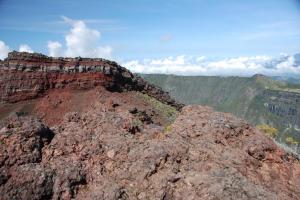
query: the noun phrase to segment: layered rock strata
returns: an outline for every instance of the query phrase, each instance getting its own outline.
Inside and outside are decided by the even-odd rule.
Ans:
[[[103,59],[79,58],[55,58],[35,53],[14,52],[8,53],[8,57],[4,61],[0,61],[0,102],[5,102],[12,103],[35,98],[41,96],[47,91],[51,89],[60,89],[64,88],[75,89],[90,89],[99,86],[103,86],[112,91],[122,91],[133,90],[145,93],[167,104],[174,106],[179,109],[183,106],[175,102],[168,94],[157,87],[148,83],[141,78],[135,75],[115,62]]]

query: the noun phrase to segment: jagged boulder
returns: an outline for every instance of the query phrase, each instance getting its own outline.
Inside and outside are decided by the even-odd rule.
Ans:
[[[2,124],[0,132],[0,191],[1,195],[0,199],[48,199],[52,195],[53,179],[54,171],[46,167],[40,165],[42,158],[42,149],[49,144],[54,136],[54,133],[37,119],[30,117],[22,117],[14,116],[5,120]]]

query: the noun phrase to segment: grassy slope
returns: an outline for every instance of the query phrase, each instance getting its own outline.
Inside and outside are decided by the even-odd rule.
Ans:
[[[250,78],[234,77],[210,77],[200,76],[196,77],[190,76],[157,75],[156,75],[142,75],[145,79],[161,87],[171,93],[169,94],[179,101],[188,104],[199,104],[211,106],[220,111],[233,113],[238,116],[243,117],[245,114],[250,103],[257,93],[264,89],[258,84]]]

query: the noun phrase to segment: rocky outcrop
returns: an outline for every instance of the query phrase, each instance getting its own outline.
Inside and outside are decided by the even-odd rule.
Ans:
[[[0,185],[1,199],[205,199],[251,199],[256,200],[275,199],[290,200],[300,198],[300,166],[299,161],[276,146],[274,142],[244,122],[230,115],[216,112],[207,107],[195,106],[186,106],[174,123],[166,129],[149,121],[143,124],[144,128],[134,132],[129,128],[136,126],[135,121],[139,118],[137,109],[128,109],[127,105],[113,103],[110,108],[105,104],[100,104],[85,113],[70,113],[65,116],[62,124],[52,128],[52,132],[33,118],[24,117],[14,118],[3,123],[1,131],[1,180]]]
[[[0,191],[1,195],[0,199],[48,199],[52,196],[53,180],[54,172],[50,168],[42,166],[40,164],[42,160],[42,149],[49,144],[54,136],[53,132],[39,121],[31,117],[24,118],[15,116],[8,119],[4,122],[2,122],[0,133],[0,139],[1,143],[0,148]]]
[[[168,94],[164,92],[159,88],[147,83],[141,78],[132,74],[131,72],[114,62],[103,59],[77,58],[55,58],[35,53],[29,53],[11,52],[5,60],[0,62],[0,102],[7,102],[12,103],[35,98],[44,95],[48,90],[65,88],[72,89],[90,89],[99,86],[103,86],[112,91],[122,91],[133,90],[145,93],[179,109],[183,106],[170,98]]]

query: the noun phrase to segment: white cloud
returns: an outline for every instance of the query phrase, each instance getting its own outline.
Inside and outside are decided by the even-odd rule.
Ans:
[[[206,57],[204,56],[200,56],[196,58],[197,63],[198,62],[203,62],[201,61],[205,60]]]
[[[283,72],[290,72],[292,74],[300,74],[300,66],[294,66],[296,65],[294,56],[288,56],[285,61],[281,62],[277,65],[277,69]]]
[[[63,53],[62,44],[56,41],[48,41],[48,42],[47,46],[49,51],[49,55],[55,57],[61,56]]]
[[[4,42],[0,40],[0,59],[2,59],[6,58],[10,50],[9,46],[7,46]]]
[[[227,58],[215,60],[210,59],[202,56],[198,57],[189,57],[182,55],[181,56],[164,58],[160,59],[146,60],[139,61],[135,60],[123,63],[123,65],[132,71],[138,73],[152,73],[162,74],[193,75],[218,75],[227,76],[231,75],[242,76],[251,76],[258,73],[267,75],[271,75],[300,74],[300,66],[296,66],[294,56],[280,55],[277,59],[270,56],[259,56],[245,57]]]
[[[98,42],[101,37],[101,33],[98,31],[87,27],[84,21],[80,20],[74,20],[66,17],[62,17],[65,23],[72,25],[70,30],[65,37],[65,48],[59,42],[53,41],[49,41],[48,44],[49,55],[56,56],[67,56],[74,57],[78,56],[85,57],[103,57],[107,58],[111,57],[112,49],[110,46],[98,46]]]
[[[184,55],[180,55],[182,56],[178,56],[174,58],[172,57],[165,58],[163,59],[159,59],[153,60],[149,63],[152,65],[165,65],[163,66],[170,65],[184,65],[186,61]]]
[[[19,48],[20,53],[21,52],[24,52],[33,53],[33,51],[29,45],[25,44],[21,44]]]

